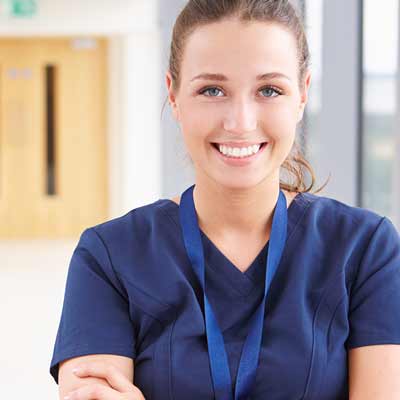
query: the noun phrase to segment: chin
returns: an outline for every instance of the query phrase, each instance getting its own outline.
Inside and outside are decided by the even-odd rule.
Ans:
[[[254,176],[252,178],[246,177],[241,178],[231,177],[233,178],[225,177],[221,178],[221,177],[213,179],[217,182],[222,186],[226,187],[227,188],[236,190],[239,189],[249,189],[258,185],[263,179],[263,177],[261,178]]]

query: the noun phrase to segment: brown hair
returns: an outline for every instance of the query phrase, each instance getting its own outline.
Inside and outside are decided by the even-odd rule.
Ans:
[[[188,38],[198,27],[230,18],[236,18],[245,23],[255,21],[279,24],[295,35],[298,53],[298,82],[300,91],[304,88],[306,73],[310,63],[310,55],[306,36],[303,24],[289,0],[189,0],[176,19],[173,29],[170,51],[169,68],[172,78],[172,88],[174,92],[178,92],[180,85],[180,70],[185,44]],[[290,153],[281,166],[295,178],[292,184],[280,181],[280,188],[293,192],[309,192],[313,189],[316,180],[314,171],[310,163],[304,158],[302,149],[297,134]],[[305,182],[305,169],[310,173],[311,183],[307,188]],[[320,192],[329,181],[329,177],[324,185],[313,193]]]

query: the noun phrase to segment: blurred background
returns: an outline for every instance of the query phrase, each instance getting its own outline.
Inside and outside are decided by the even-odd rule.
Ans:
[[[167,104],[161,113],[167,94],[165,81],[172,24],[186,0],[0,0],[0,311],[2,318],[0,337],[0,377],[1,397],[9,399],[58,399],[58,388],[48,371],[62,306],[68,263],[80,234],[85,228],[121,215],[138,206],[179,194],[193,182],[193,173],[176,123]],[[354,206],[367,208],[388,217],[400,229],[400,188],[399,23],[399,0],[296,0],[295,4],[305,22],[311,53],[312,80],[308,105],[300,130],[306,157],[316,170],[318,187],[331,175],[329,184],[319,195],[333,197]]]

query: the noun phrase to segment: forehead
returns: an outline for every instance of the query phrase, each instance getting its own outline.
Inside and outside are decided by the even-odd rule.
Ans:
[[[235,19],[210,24],[197,28],[188,38],[185,46],[181,69],[182,76],[189,79],[195,74],[206,72],[226,73],[238,77],[243,76],[244,71],[255,75],[272,71],[276,71],[295,78],[297,73],[297,52],[295,39],[293,34],[277,24],[272,23],[258,22],[243,23]]]

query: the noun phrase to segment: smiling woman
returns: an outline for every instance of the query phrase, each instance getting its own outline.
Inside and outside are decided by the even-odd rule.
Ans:
[[[400,373],[400,326],[396,316],[400,315],[400,237],[390,220],[369,210],[351,206],[331,198],[318,196],[305,186],[301,169],[309,165],[295,152],[296,128],[303,116],[311,78],[308,63],[307,43],[301,21],[288,0],[190,0],[178,17],[173,31],[170,68],[166,73],[168,98],[195,168],[195,183],[174,199],[161,199],[134,209],[120,217],[84,230],[71,260],[61,320],[50,371],[56,380],[59,361],[89,354],[112,354],[134,359],[134,382],[147,400],[226,399],[320,400],[357,399],[397,399],[399,392],[397,377]],[[295,184],[280,181],[280,170],[285,166],[294,172]],[[127,398],[121,393],[103,399]]]
[[[170,93],[169,98],[175,118],[180,122],[183,133],[191,132],[184,137],[193,163],[198,163],[197,155],[203,154],[191,151],[189,144],[196,146],[195,130],[185,126],[189,123],[197,126],[205,133],[216,129],[214,143],[234,139],[239,145],[245,138],[233,134],[254,130],[255,120],[260,125],[268,121],[269,134],[274,134],[274,128],[280,130],[279,138],[286,139],[286,143],[279,141],[278,151],[274,151],[275,160],[269,160],[269,169],[276,167],[271,161],[280,161],[283,169],[294,178],[292,182],[281,181],[279,186],[289,191],[299,192],[313,190],[315,182],[314,170],[304,157],[299,136],[294,134],[293,126],[301,122],[310,82],[309,64],[310,56],[304,30],[298,17],[288,1],[263,2],[235,1],[221,2],[193,1],[188,4],[178,18],[174,27],[167,83]],[[189,107],[197,117],[186,121],[179,118],[179,107],[187,115],[181,107]],[[224,128],[231,133],[228,140],[222,135],[220,115],[225,115]],[[240,108],[246,120],[232,120],[236,108]],[[305,180],[308,171],[312,183],[307,187]],[[231,176],[231,181],[235,181],[237,177]],[[260,141],[270,140],[265,136]],[[220,126],[212,128],[218,121]],[[190,143],[186,137],[194,138]],[[314,192],[321,191],[326,184]],[[223,17],[224,23],[218,23]],[[179,97],[179,101],[175,101],[175,96]],[[286,129],[282,122],[287,122]],[[264,37],[269,40],[259,40]],[[211,160],[205,159],[206,164]]]
[[[191,18],[195,24],[189,37],[184,31],[186,27],[178,18],[171,48],[171,59],[167,79],[170,101],[175,118],[179,121],[191,159],[197,165],[196,171],[232,185],[243,187],[244,180],[249,186],[269,175],[280,165],[295,176],[294,184],[281,182],[281,187],[291,191],[310,191],[314,183],[314,174],[311,167],[302,156],[295,133],[297,123],[301,121],[307,97],[307,92],[310,82],[310,74],[307,68],[308,58],[307,43],[299,30],[297,39],[288,26],[273,23],[273,9],[269,18],[261,18],[259,23],[250,23],[245,17],[235,18],[235,2],[228,2],[223,5],[214,5],[225,15],[224,22],[203,24],[201,19]],[[216,157],[209,144],[213,143],[226,144],[231,143],[231,148],[247,146],[247,141],[256,144],[272,142],[263,158],[246,165],[255,171],[251,174],[242,168],[233,170],[226,174],[220,163],[224,158]],[[308,190],[304,180],[305,168],[309,171],[313,181]],[[253,4],[253,14],[261,13],[264,6]],[[227,165],[236,165],[226,157]],[[200,6],[210,7],[204,3]],[[259,40],[263,37],[269,40]]]

